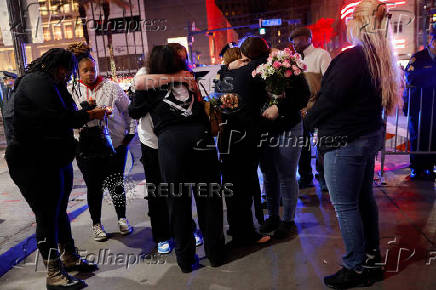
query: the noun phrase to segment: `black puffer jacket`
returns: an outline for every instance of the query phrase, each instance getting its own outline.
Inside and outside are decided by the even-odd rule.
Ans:
[[[85,111],[78,111],[72,99],[65,86],[56,84],[53,79],[48,73],[42,72],[35,72],[26,75],[19,80],[13,93],[14,103],[14,118],[13,122],[14,132],[14,137],[12,143],[8,146],[7,153],[7,158],[14,158],[15,162],[30,160],[59,166],[63,166],[67,165],[74,159],[76,147],[76,142],[74,138],[72,128],[79,128],[89,121],[89,114]]]

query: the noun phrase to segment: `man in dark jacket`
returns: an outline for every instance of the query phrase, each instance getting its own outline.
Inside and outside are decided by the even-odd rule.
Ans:
[[[434,124],[436,116],[436,30],[431,33],[432,37],[428,47],[420,51],[413,55],[406,69],[405,75],[408,88],[404,90],[404,114],[409,113],[410,119],[409,126],[411,146],[411,152],[418,151],[436,151],[436,127]],[[436,156],[428,154],[410,154],[411,179],[423,179],[434,180],[435,176],[433,169],[436,164]]]
[[[2,97],[1,102],[1,111],[3,120],[4,132],[7,144],[10,144],[13,134],[12,120],[13,116],[13,110],[14,104],[12,96],[12,92],[17,75],[10,72],[4,71],[3,74]]]

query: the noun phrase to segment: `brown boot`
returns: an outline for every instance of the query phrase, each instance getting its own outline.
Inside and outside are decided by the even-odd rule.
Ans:
[[[98,270],[97,264],[93,264],[86,260],[81,258],[77,251],[77,248],[68,246],[61,244],[59,244],[60,257],[66,271],[70,272],[71,271],[76,271],[89,273]]]
[[[47,290],[77,290],[82,289],[87,286],[85,282],[81,280],[74,277],[68,275],[63,268],[62,264],[59,258],[55,258],[57,259],[45,260],[43,261],[47,268],[47,275],[46,284]]]

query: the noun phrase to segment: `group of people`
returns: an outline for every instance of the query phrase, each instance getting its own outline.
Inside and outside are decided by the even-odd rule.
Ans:
[[[342,269],[323,280],[327,286],[340,289],[371,284],[383,278],[379,245],[378,213],[372,190],[375,157],[384,140],[382,110],[393,112],[401,100],[398,93],[399,75],[389,38],[383,29],[389,20],[386,5],[377,0],[364,0],[355,8],[352,20],[348,23],[349,39],[355,46],[338,55],[331,63],[327,52],[312,47],[310,30],[298,29],[290,36],[295,48],[307,63],[308,72],[294,77],[284,96],[263,110],[270,97],[263,79],[251,76],[257,66],[266,62],[272,50],[261,37],[249,37],[238,47],[232,47],[223,53],[224,64],[217,77],[216,92],[238,96],[238,109],[222,115],[216,147],[204,101],[194,75],[187,66],[185,49],[180,45],[157,45],[150,52],[146,67],[140,69],[135,78],[135,92],[131,101],[116,84],[97,75],[94,61],[87,48],[78,44],[67,49],[51,49],[29,65],[24,76],[17,80],[14,91],[14,138],[7,148],[6,157],[11,177],[20,189],[36,216],[38,248],[47,267],[47,289],[82,289],[86,283],[69,275],[65,270],[95,271],[97,267],[80,258],[75,249],[66,209],[72,186],[72,160],[76,157],[88,189],[88,201],[95,241],[102,241],[108,238],[101,223],[102,194],[108,179],[122,179],[128,146],[135,133],[136,121],[148,191],[147,199],[153,237],[160,253],[169,253],[174,245],[178,265],[183,273],[191,272],[196,262],[195,248],[199,243],[197,226],[192,217],[192,194],[196,203],[199,229],[203,236],[205,252],[213,268],[227,262],[223,220],[223,196],[214,192],[202,195],[196,185],[230,185],[231,194],[224,195],[232,247],[268,244],[273,238],[285,238],[296,232],[295,215],[299,187],[310,186],[312,178],[299,185],[297,179],[298,162],[303,168],[301,154],[309,148],[285,142],[284,138],[299,139],[309,132],[318,131],[318,179],[329,192],[338,219],[346,250]],[[121,234],[129,234],[134,230],[126,218],[125,196],[123,186],[116,186],[110,191],[117,215]],[[251,208],[261,194],[257,172],[259,165],[262,170],[267,197],[268,217],[264,222],[263,213],[255,215],[261,227],[256,229]],[[169,194],[162,195],[153,190],[163,183],[171,186]],[[79,142],[75,141],[73,128],[79,129]],[[278,215],[281,201],[283,206],[283,216]],[[75,76],[72,85],[67,84]]]

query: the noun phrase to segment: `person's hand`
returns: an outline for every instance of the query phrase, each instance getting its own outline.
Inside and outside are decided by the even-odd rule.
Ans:
[[[263,112],[262,116],[267,119],[270,120],[275,120],[279,117],[279,113],[277,105],[273,105],[271,106]]]
[[[191,72],[187,71],[181,71],[172,75],[175,79],[177,81],[187,83],[191,91],[195,91],[199,90],[198,87],[198,85],[193,74]]]
[[[236,60],[232,62],[228,65],[228,69],[230,70],[234,70],[246,65],[247,63],[248,65],[249,59],[239,59],[237,60]]]
[[[302,119],[303,118],[305,118],[307,114],[307,108],[305,108],[300,111]]]
[[[94,120],[96,119],[100,120],[104,119],[105,115],[107,115],[108,114],[106,110],[107,109],[99,108],[95,108],[95,109],[88,111],[87,111],[89,115],[90,120]],[[111,113],[112,112],[108,113],[111,114]]]

